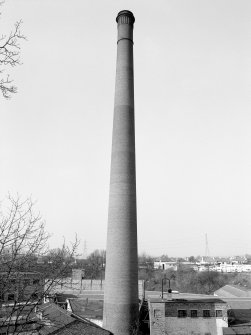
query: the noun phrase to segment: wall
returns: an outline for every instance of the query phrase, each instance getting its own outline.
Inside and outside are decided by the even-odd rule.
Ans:
[[[16,301],[36,300],[41,297],[44,291],[44,282],[40,274],[28,272],[26,273],[18,272],[20,273],[7,275],[3,273],[0,277],[0,303],[3,302],[7,303],[15,300]]]
[[[152,303],[148,301],[149,315],[150,331],[150,335],[160,335],[165,334],[165,326],[166,328],[165,321],[165,304],[164,302],[156,303]],[[156,312],[159,311],[158,313]]]
[[[102,291],[101,293],[103,292],[105,284],[105,280],[94,280],[88,279],[78,280],[74,280],[70,277],[68,278],[64,278],[62,282],[63,283],[56,284],[50,289],[50,293],[61,293],[74,294],[76,295],[84,293],[84,291]],[[139,280],[138,282],[138,286],[139,298],[142,299],[143,293],[143,286],[144,281],[143,280]]]
[[[227,318],[227,311],[226,304],[202,302],[198,303],[188,302],[169,302],[149,302],[150,328],[150,334],[153,335],[208,335],[223,335],[222,327],[228,327]],[[177,317],[178,311],[183,309],[187,310],[189,316],[189,311],[194,309],[198,311],[198,317],[192,318],[188,316],[183,318]],[[203,309],[210,310],[210,314],[212,317],[207,318],[203,317]],[[215,310],[223,310],[223,316],[215,318]]]
[[[169,317],[171,318],[166,318],[165,323],[165,328],[166,334],[171,335],[217,335],[223,335],[222,327],[226,327],[229,325],[223,320],[217,320],[214,318],[210,318],[206,319],[201,317],[195,318],[179,318]]]

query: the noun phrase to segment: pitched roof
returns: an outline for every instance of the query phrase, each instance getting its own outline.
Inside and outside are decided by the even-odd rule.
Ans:
[[[222,328],[223,332],[223,335],[235,335],[236,334],[232,328],[230,327],[224,327]]]
[[[249,326],[240,326],[236,327],[223,327],[223,335],[233,335],[231,334],[236,335],[236,334],[239,335],[250,335],[251,333],[251,327]]]
[[[230,309],[228,313],[229,313],[229,321],[231,321],[231,324],[236,323],[236,324],[241,323],[241,324],[246,323],[251,321],[251,309]]]
[[[46,303],[39,308],[43,315],[41,322],[41,328],[39,331],[40,335],[58,334],[63,335],[69,335],[69,333],[72,335],[83,335],[81,334],[88,335],[111,335],[112,333],[106,330],[87,320],[67,311],[53,303]]]
[[[76,298],[78,299],[68,299],[72,312],[78,316],[90,319],[97,319],[102,320],[103,316],[103,300],[95,300]]]
[[[70,335],[68,334],[75,335],[102,335],[112,335],[112,333],[92,323],[87,321],[85,322],[79,320],[75,320],[75,321],[53,333],[53,334],[66,335]]]
[[[235,285],[225,285],[213,293],[216,295],[220,297],[250,297],[251,295],[251,290],[248,290],[247,288]]]
[[[39,306],[38,310],[42,312],[41,328],[40,333],[41,334],[45,335],[50,334],[75,321],[75,320],[71,315],[70,313],[53,303],[46,303],[46,304]]]
[[[251,300],[247,298],[246,300],[239,298],[241,299],[235,298],[228,298],[230,299],[225,298],[225,299],[223,298],[227,303],[229,305],[230,309],[238,309],[251,310]]]

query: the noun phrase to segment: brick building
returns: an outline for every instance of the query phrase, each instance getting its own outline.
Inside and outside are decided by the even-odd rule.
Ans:
[[[149,312],[150,334],[153,335],[160,335],[164,334],[173,335],[222,335],[223,333],[222,327],[228,327],[227,306],[226,302],[219,299],[212,299],[214,298],[206,299],[205,298],[199,299],[172,299],[168,300],[164,299],[155,299],[157,298],[148,300]]]
[[[42,301],[44,289],[44,281],[40,273],[34,272],[0,272],[0,334],[22,334],[26,335],[34,332],[36,325],[34,319],[34,313],[37,305],[41,303]]]
[[[12,273],[4,272],[0,272],[0,304],[10,302],[19,302],[37,300],[42,297],[44,289],[44,281],[42,278],[40,273],[36,272],[10,272]]]

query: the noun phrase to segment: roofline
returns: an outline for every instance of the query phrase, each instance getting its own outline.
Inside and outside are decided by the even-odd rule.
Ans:
[[[147,299],[150,303],[153,302],[164,303],[168,302],[166,303],[199,303],[203,302],[208,303],[219,303],[228,304],[224,300],[215,298],[216,299],[212,298],[205,299],[207,298],[197,299],[181,299],[183,298],[177,299],[170,299],[172,300],[157,298],[152,298],[148,299]]]

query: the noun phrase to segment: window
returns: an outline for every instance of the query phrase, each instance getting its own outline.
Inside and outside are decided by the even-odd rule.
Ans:
[[[158,309],[154,309],[154,317],[161,317],[161,311]]]
[[[191,310],[190,313],[191,313],[191,317],[197,317],[198,315],[197,314],[197,310]]]
[[[206,317],[204,318],[210,317],[210,310],[203,310],[203,317]]]
[[[216,317],[222,317],[223,315],[223,314],[222,310],[216,310]]]
[[[187,311],[185,310],[178,310],[178,317],[181,318],[187,317]]]
[[[37,300],[39,298],[37,293],[32,293],[31,298]]]
[[[38,285],[39,283],[39,279],[34,279],[33,281],[33,285]]]
[[[15,295],[13,294],[8,294],[8,301],[12,301],[15,300]]]

